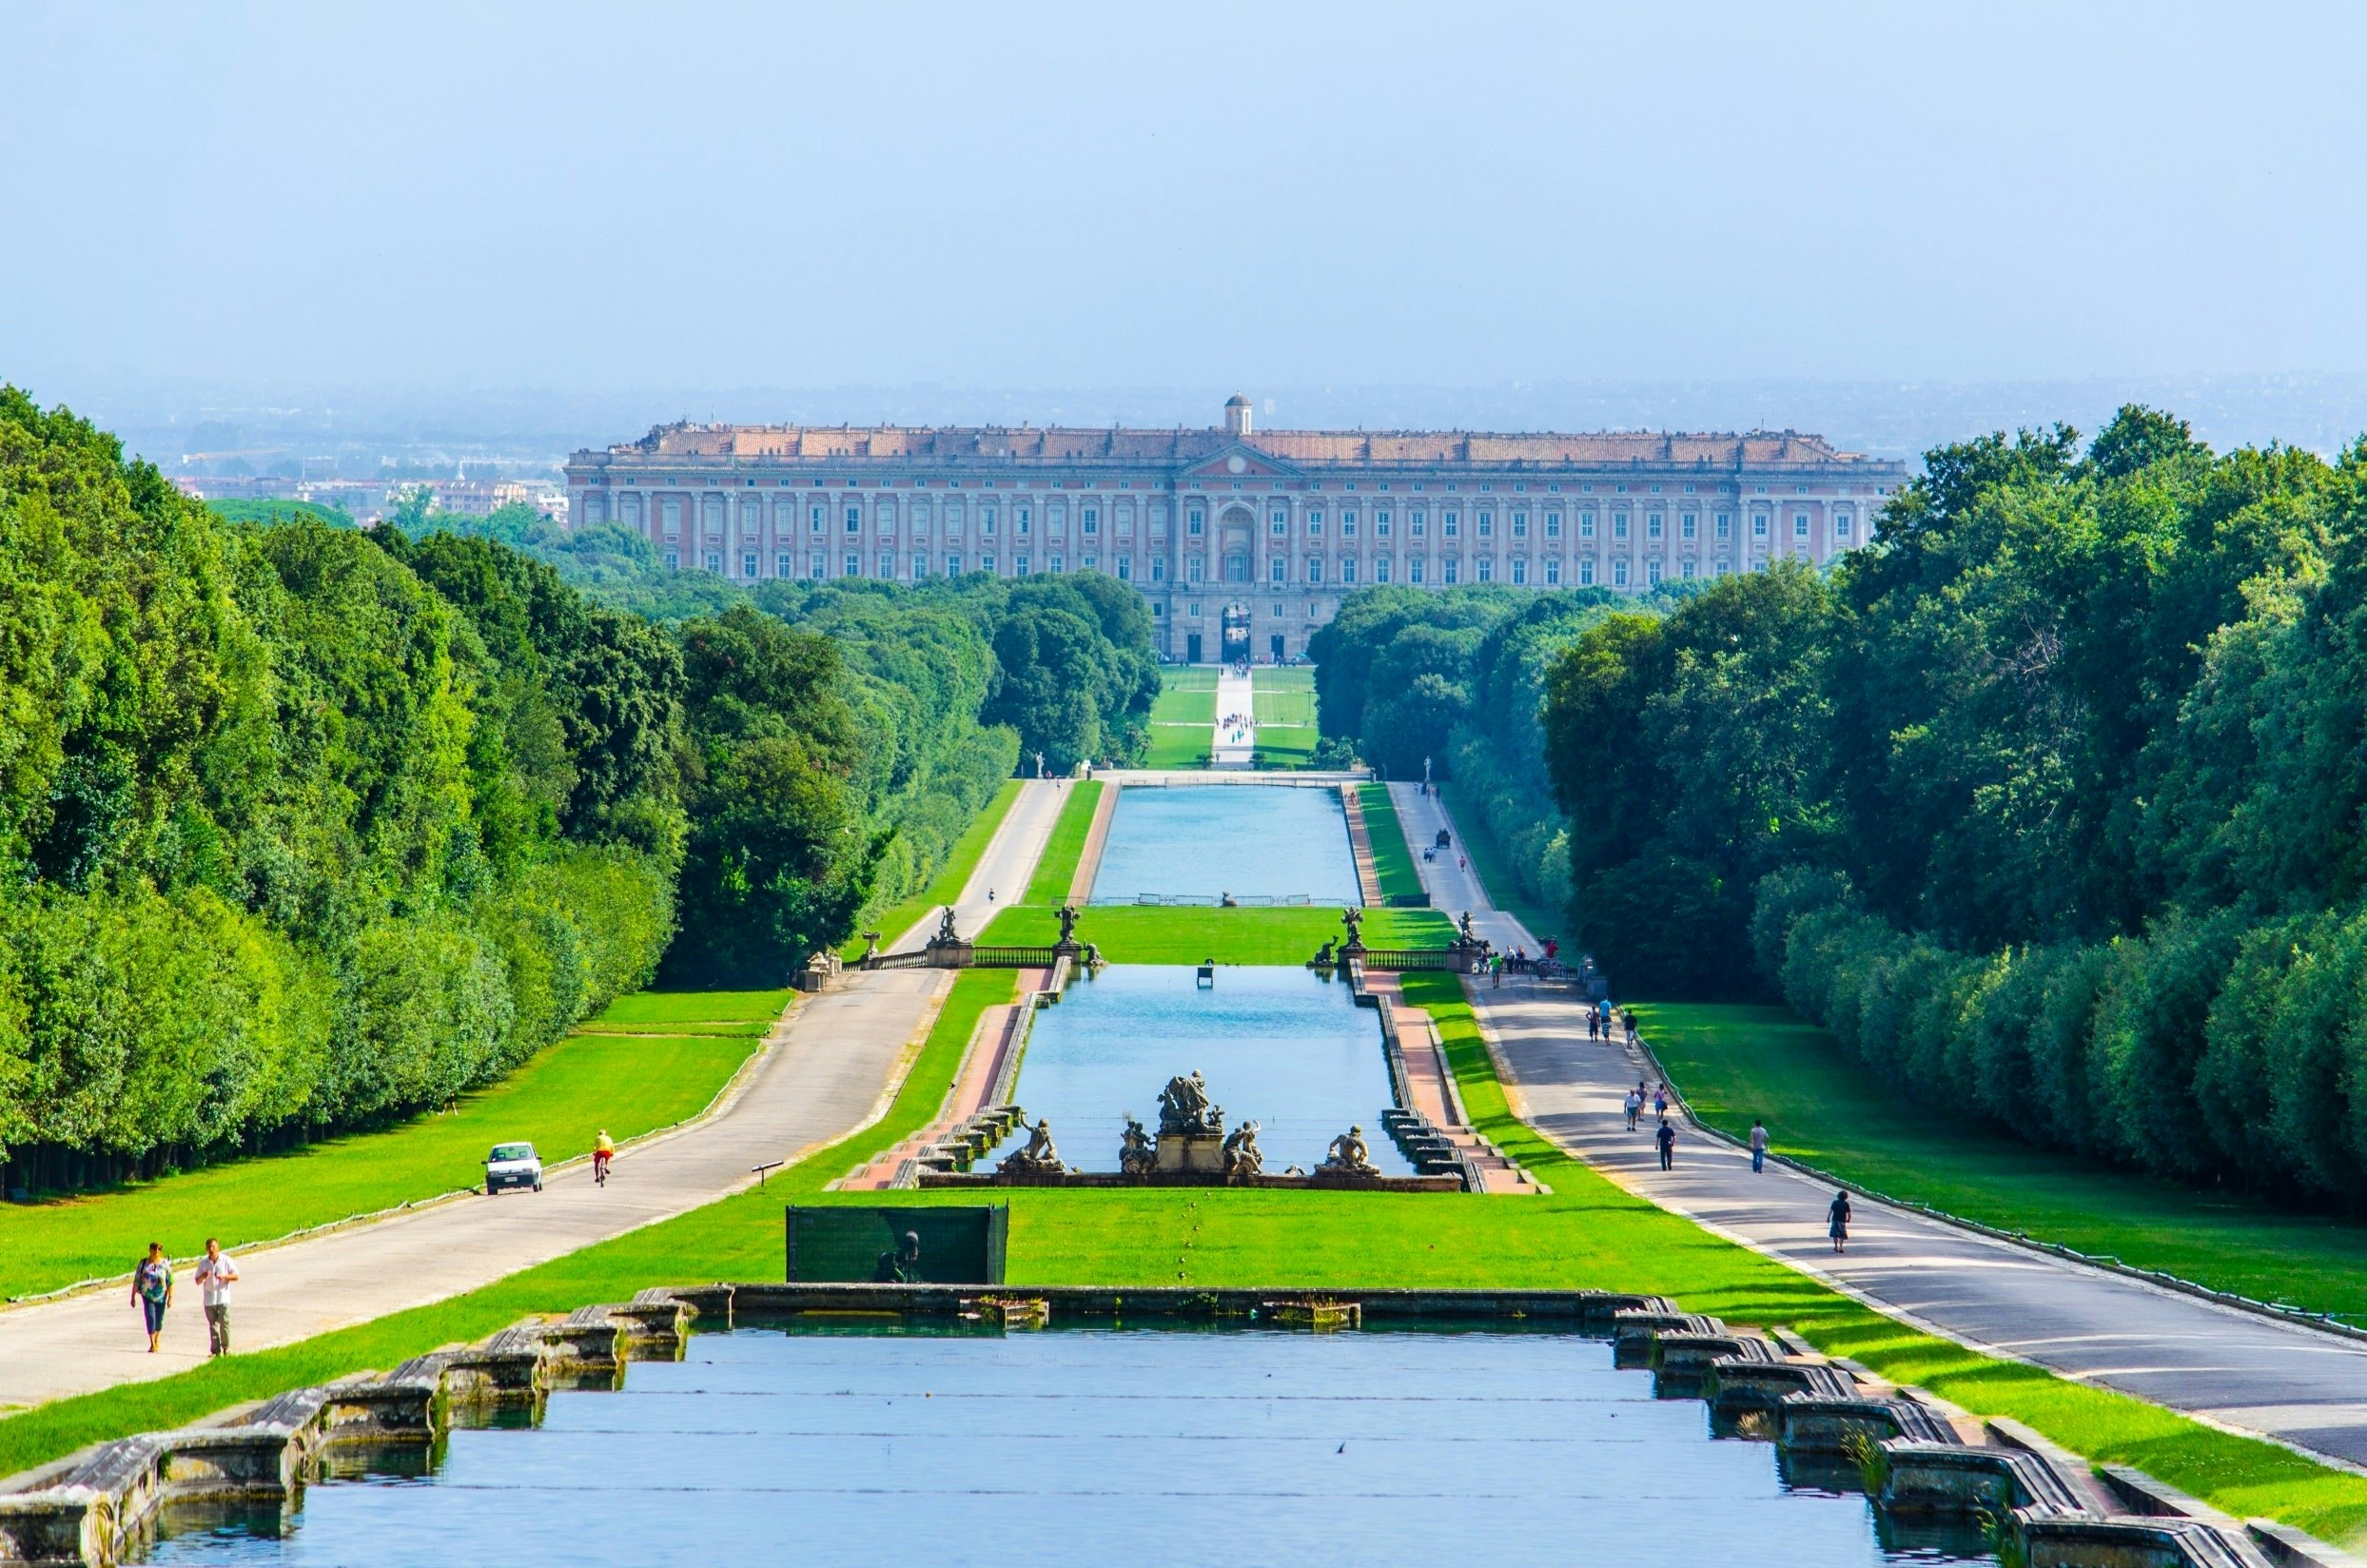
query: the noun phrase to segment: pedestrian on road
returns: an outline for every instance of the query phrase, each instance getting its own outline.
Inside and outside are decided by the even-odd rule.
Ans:
[[[1653,1093],[1653,1107],[1656,1115],[1665,1121],[1669,1106],[1668,1087],[1663,1081]]]
[[[218,1238],[207,1237],[205,1254],[194,1269],[193,1278],[201,1289],[201,1301],[207,1326],[210,1357],[227,1355],[231,1347],[229,1319],[232,1284],[241,1277],[232,1258],[222,1250]]]
[[[1754,1116],[1749,1139],[1752,1173],[1763,1173],[1765,1159],[1769,1144],[1769,1136],[1762,1121]]]
[[[1672,1170],[1676,1135],[1673,1125],[1664,1115],[1660,1120],[1655,1136],[1658,1149],[1660,1168],[1664,1171]]]
[[[598,1131],[593,1154],[594,1173],[597,1186],[605,1186],[616,1147],[607,1130],[603,1128]]]
[[[148,1341],[148,1353],[157,1353],[159,1338],[174,1290],[174,1277],[160,1242],[150,1242],[146,1258],[135,1267],[131,1289],[131,1301],[143,1310]]]
[[[1598,1023],[1594,1012],[1590,1009],[1587,1016],[1589,1040],[1593,1041],[1598,1038],[1599,1034]]]
[[[1837,1254],[1845,1252],[1849,1224],[1853,1216],[1847,1190],[1837,1190],[1829,1210],[1829,1235],[1832,1243],[1832,1250]]]
[[[1624,1097],[1624,1106],[1627,1130],[1631,1131],[1636,1130],[1642,1106],[1642,1099],[1639,1091],[1630,1089]]]

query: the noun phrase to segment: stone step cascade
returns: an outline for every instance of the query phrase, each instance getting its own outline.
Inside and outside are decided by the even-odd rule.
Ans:
[[[1348,783],[1340,787],[1352,855],[1359,883],[1360,902],[1367,908],[1382,908],[1387,903],[1378,874],[1369,828],[1363,812],[1359,785]]]
[[[2093,1468],[2013,1421],[1975,1419],[1914,1389],[1895,1387],[1849,1362],[1823,1357],[1781,1329],[1765,1334],[1689,1313],[1665,1298],[1594,1291],[1383,1290],[1306,1291],[1247,1288],[838,1284],[721,1284],[644,1290],[631,1301],[518,1323],[479,1343],[417,1356],[386,1375],[362,1374],[230,1411],[194,1427],[102,1442],[0,1496],[0,1562],[108,1568],[139,1550],[171,1509],[233,1501],[288,1503],[362,1447],[427,1444],[450,1426],[482,1424],[502,1409],[536,1410],[554,1388],[616,1389],[629,1360],[680,1359],[690,1326],[778,1325],[811,1314],[884,1313],[913,1320],[988,1322],[1017,1332],[1066,1322],[1253,1323],[1317,1333],[1439,1321],[1548,1324],[1611,1337],[1621,1363],[1653,1368],[1656,1396],[1704,1399],[1744,1437],[1770,1438],[1793,1459],[1846,1487],[1849,1470],[1886,1516],[1986,1521],[2003,1556],[2042,1568],[2338,1568],[2354,1559],[2281,1524],[2236,1520],[2123,1466]]]

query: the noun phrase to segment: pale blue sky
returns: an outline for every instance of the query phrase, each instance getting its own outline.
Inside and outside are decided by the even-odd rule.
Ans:
[[[1671,377],[2032,378],[2367,368],[2367,7],[1935,6],[1095,5],[551,8],[477,4],[9,7],[1,13],[0,376],[49,392],[161,381],[379,387],[1112,386]]]

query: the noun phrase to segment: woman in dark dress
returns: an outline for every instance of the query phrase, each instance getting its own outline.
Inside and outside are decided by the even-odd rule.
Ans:
[[[1833,1251],[1838,1254],[1845,1251],[1849,1224],[1852,1217],[1851,1207],[1846,1190],[1837,1190],[1829,1210],[1829,1235],[1832,1243]]]

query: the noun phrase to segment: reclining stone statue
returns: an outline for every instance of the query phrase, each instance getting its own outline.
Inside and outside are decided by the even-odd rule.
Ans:
[[[1325,1161],[1318,1167],[1321,1173],[1367,1175],[1378,1174],[1378,1169],[1370,1163],[1368,1147],[1361,1134],[1360,1126],[1352,1126],[1348,1132],[1331,1140]]]
[[[1197,1068],[1188,1075],[1171,1078],[1160,1097],[1160,1132],[1162,1136],[1176,1135],[1193,1136],[1217,1134],[1223,1132],[1223,1112],[1208,1098],[1205,1082]]]
[[[1065,1173],[1067,1168],[1059,1157],[1048,1129],[1048,1120],[1040,1117],[1031,1130],[1027,1146],[1008,1155],[998,1167],[999,1173],[1041,1175]]]

